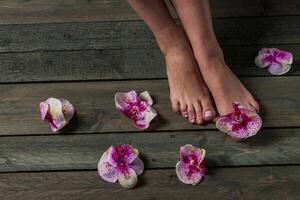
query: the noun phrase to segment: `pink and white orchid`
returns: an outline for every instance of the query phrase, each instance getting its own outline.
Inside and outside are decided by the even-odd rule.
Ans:
[[[251,111],[248,109],[236,103],[233,103],[233,107],[234,111],[232,113],[222,116],[218,117],[216,123],[216,127],[221,131],[226,133],[232,137],[234,139],[238,141],[242,141],[252,136],[256,135],[261,128],[262,126],[262,121],[259,115],[255,112]]]
[[[268,67],[268,70],[271,74],[276,75],[281,75],[287,73],[290,69],[291,66],[293,62],[293,55],[289,52],[280,50],[276,48],[262,48],[259,52],[257,57],[255,59],[255,64],[260,67],[263,68]]]
[[[194,185],[198,184],[205,175],[206,171],[205,162],[204,160],[205,156],[205,150],[197,147],[190,144],[186,144],[180,148],[180,161],[177,162],[176,167],[176,173],[180,181],[186,184],[190,184]]]
[[[49,123],[51,128],[53,132],[57,132],[67,125],[74,115],[75,110],[74,109],[73,105],[67,100],[63,99],[58,99],[50,97],[45,101],[40,103],[39,108],[40,106],[40,109],[41,119]]]
[[[139,154],[138,150],[129,145],[125,144],[124,145],[112,146],[104,152],[98,164],[98,171],[100,176],[106,181],[114,184],[117,180],[124,188],[130,189],[134,187],[137,183],[137,176],[142,174],[144,169],[144,165],[142,161],[138,156]]]
[[[153,105],[153,101],[148,91],[146,91],[142,92],[138,97],[137,92],[133,90],[127,93],[119,92],[115,94],[115,103],[118,110],[133,121],[135,125],[138,129],[144,130],[148,128],[151,121],[157,116],[157,112],[151,107]]]

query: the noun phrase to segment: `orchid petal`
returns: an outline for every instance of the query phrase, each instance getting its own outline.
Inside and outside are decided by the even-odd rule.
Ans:
[[[132,120],[137,128],[143,130],[147,129],[149,127],[150,123],[157,115],[156,111],[150,106],[154,103],[148,91],[142,92],[138,98],[136,91],[131,91],[127,93],[116,93],[115,98],[116,108],[126,116]]]
[[[260,115],[254,115],[256,116],[252,116],[248,124],[247,125],[248,135],[249,133],[248,137],[250,137],[256,134],[257,134],[257,132],[261,129],[262,125],[262,121],[260,117],[258,116]]]
[[[119,156],[119,155],[116,148],[114,146],[110,146],[109,149],[108,149],[103,153],[106,154],[106,158],[107,158],[106,162],[109,162],[112,166],[117,167],[119,159],[120,159]]]
[[[200,173],[200,170],[196,168],[195,169],[191,168],[193,169],[190,168],[191,166],[181,161],[178,161],[176,165],[176,173],[180,181],[186,184],[190,184],[194,185],[198,184],[201,180],[204,174]]]
[[[290,70],[291,66],[290,64],[284,64],[276,63],[272,63],[268,68],[268,70],[271,74],[276,75],[281,75],[286,73]]]
[[[141,175],[143,172],[144,168],[144,164],[140,158],[138,157],[131,163],[130,167],[135,171],[137,175]]]
[[[260,67],[263,68],[264,68],[270,65],[272,63],[270,62],[265,60],[266,56],[267,55],[260,55],[256,57],[255,60],[255,64]]]
[[[137,183],[137,175],[135,171],[131,168],[129,167],[126,173],[120,173],[119,171],[118,177],[118,181],[122,187],[129,189],[133,188]]]
[[[123,92],[119,92],[115,94],[115,103],[117,108],[122,112],[127,111],[129,108],[130,110],[130,104],[132,103],[136,103],[138,100],[137,93],[135,91],[131,91],[126,93]]]
[[[147,102],[148,104],[148,105],[152,106],[153,104],[153,100],[148,91],[145,91],[141,93],[140,94],[139,96],[140,100],[143,100]]]
[[[180,159],[183,160],[187,157],[191,155],[195,155],[197,157],[197,161],[200,163],[204,158],[205,154],[205,150],[203,149],[201,149],[197,147],[190,144],[187,144],[183,146],[180,149]]]
[[[152,109],[149,105],[143,113],[144,116],[136,120],[138,121],[135,122],[135,126],[140,129],[143,130],[147,129],[148,127],[149,129],[150,123],[157,115],[157,113],[153,108]]]
[[[126,164],[130,164],[137,158],[139,153],[137,149],[134,148],[130,145],[120,145],[116,147],[118,154],[121,160],[123,160]]]
[[[290,64],[290,66],[293,62],[293,56],[290,52],[284,51],[279,51],[276,56],[276,60],[281,63],[286,64]]]
[[[101,158],[98,164],[98,172],[99,174],[105,181],[113,183],[117,181],[118,179],[118,172],[116,168],[108,162],[108,155],[107,150],[101,157]]]

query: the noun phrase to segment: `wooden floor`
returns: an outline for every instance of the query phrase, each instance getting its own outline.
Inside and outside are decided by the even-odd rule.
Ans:
[[[0,8],[0,200],[47,200],[70,199],[137,200],[252,199],[300,199],[300,18],[300,0],[211,0],[215,31],[224,50],[227,62],[260,102],[264,126],[258,135],[242,143],[235,142],[218,131],[211,124],[204,127],[191,125],[170,110],[167,81],[163,58],[150,31],[131,9],[124,0],[31,0],[27,1],[13,0],[1,0]],[[127,142],[138,148],[142,154],[146,169],[144,174],[140,177],[138,187],[132,190],[125,190],[117,184],[109,184],[101,180],[96,169],[101,154],[108,146]],[[155,108],[161,117],[154,121],[149,131],[140,133],[123,117],[115,109],[113,98],[115,91],[127,91],[132,89],[139,91],[148,90],[155,98]],[[57,135],[51,133],[49,127],[39,119],[38,103],[51,96],[69,99],[78,111],[78,125],[66,133]],[[188,143],[201,146],[207,150],[207,159],[208,173],[204,181],[196,186],[183,185],[177,178],[174,169],[178,156],[179,147]],[[294,53],[294,64],[290,72],[283,76],[275,77],[254,65],[254,58],[261,47],[280,47]]]

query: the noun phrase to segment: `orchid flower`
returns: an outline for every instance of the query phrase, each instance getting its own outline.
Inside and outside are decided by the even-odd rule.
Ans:
[[[233,107],[234,111],[232,113],[222,116],[218,117],[216,123],[216,127],[221,131],[226,133],[232,137],[234,139],[238,141],[242,141],[248,138],[249,137],[254,136],[261,129],[262,125],[262,121],[259,115],[255,112],[251,111],[240,105],[234,102]]]
[[[189,144],[182,146],[180,149],[180,161],[177,162],[176,167],[176,173],[180,181],[186,184],[190,184],[195,185],[199,183],[204,176],[206,171],[205,162],[204,160],[205,156],[205,150],[194,146],[190,144]]]
[[[255,59],[255,64],[260,67],[263,68],[268,67],[268,70],[271,74],[276,75],[281,75],[286,73],[289,71],[291,66],[293,62],[293,56],[290,52],[284,51],[274,48],[262,48],[259,52],[257,57]]]
[[[123,188],[131,189],[136,185],[137,181],[137,176],[142,174],[144,169],[144,165],[142,161],[138,156],[139,154],[138,150],[129,145],[125,144],[126,145],[119,145],[116,147],[112,146],[104,152],[98,164],[98,171],[100,176],[106,181],[114,184],[117,180]]]
[[[49,123],[51,128],[53,132],[57,132],[67,125],[74,115],[75,111],[73,106],[68,100],[62,99],[58,99],[50,97],[45,101],[40,103],[39,108],[40,106],[40,110],[41,118],[42,120]]]
[[[127,93],[119,92],[115,94],[115,103],[118,110],[133,121],[135,125],[138,129],[144,130],[148,128],[151,121],[157,116],[157,112],[151,107],[153,105],[153,101],[148,91],[146,91],[142,92],[138,97],[137,93],[134,90]]]

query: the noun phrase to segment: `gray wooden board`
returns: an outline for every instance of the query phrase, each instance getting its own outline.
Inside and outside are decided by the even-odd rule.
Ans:
[[[37,24],[15,25],[0,25],[0,52],[44,51],[65,50],[109,49],[154,48],[158,48],[151,32],[142,21],[125,21],[121,22],[101,22],[79,23]],[[215,19],[214,23],[216,34],[221,44],[226,46],[251,45],[300,44],[300,16],[286,16],[284,17],[275,17],[235,18]]]
[[[107,49],[103,50],[71,51],[41,52],[11,53],[0,53],[0,82],[13,82],[58,81],[85,80],[110,80],[135,79],[166,78],[165,62],[164,58],[159,49],[126,49],[114,50]],[[240,47],[224,47],[224,51],[227,63],[238,76],[273,76],[265,69],[258,68],[254,63],[254,59],[258,53],[261,46],[252,46]],[[290,71],[287,75],[300,75],[300,45],[275,45],[275,47],[292,52],[294,56],[294,63]]]
[[[244,142],[237,142],[219,131],[211,130],[164,132],[134,133],[92,134],[41,136],[0,137],[0,172],[60,170],[96,169],[99,160],[103,152],[111,145],[126,144],[130,144],[139,149],[141,158],[144,162],[147,169],[151,168],[167,168],[174,167],[179,158],[179,152],[180,146],[191,143],[207,150],[206,160],[207,166],[231,166],[264,165],[277,165],[300,164],[300,153],[299,149],[300,141],[300,129],[263,129],[255,136]]]
[[[168,85],[166,80],[142,80],[138,81],[120,81],[86,82],[54,83],[18,84],[0,84],[0,135],[21,135],[44,134],[52,134],[48,125],[40,120],[39,109],[39,103],[45,100],[49,97],[64,98],[70,100],[74,105],[77,112],[77,125],[71,127],[64,132],[69,133],[82,133],[121,132],[138,131],[131,122],[120,114],[115,107],[114,94],[119,91],[126,92],[132,90],[140,91],[148,90],[155,100],[154,108],[158,111],[159,115],[153,122],[149,130],[184,130],[211,129],[215,127],[212,123],[206,126],[193,125],[189,123],[180,115],[171,111],[169,97]],[[300,120],[299,111],[300,109],[299,92],[300,77],[296,76],[288,77],[255,77],[243,78],[242,80],[260,103],[264,127],[300,127]]]
[[[96,199],[109,200],[130,200],[134,199],[141,200],[157,199],[172,200],[176,200],[189,199],[193,200],[200,199],[261,199],[270,200],[293,199],[298,199],[300,194],[299,185],[300,174],[299,166],[276,167],[217,168],[208,168],[208,173],[203,182],[195,186],[181,184],[177,178],[174,169],[162,170],[147,170],[139,179],[137,188],[130,190],[123,189],[120,185],[107,183],[101,180],[96,171],[53,172],[35,173],[16,173],[0,174],[0,196],[2,200],[21,200],[25,199],[38,200],[42,199],[46,200],[71,199],[78,200],[87,199],[92,200]]]
[[[132,20],[136,20],[140,19],[134,11],[132,10],[127,2],[123,0],[99,0],[95,1],[83,0],[79,1],[69,0],[50,0],[30,1],[8,0],[2,0],[0,6],[0,24],[19,24],[38,23],[61,22],[78,22],[101,21],[111,21]],[[284,1],[276,0],[242,0],[244,1],[236,0],[210,0],[213,17],[230,17],[253,16],[287,15],[300,15],[300,5],[298,0],[288,0]],[[172,15],[176,17],[174,12],[172,10]]]

